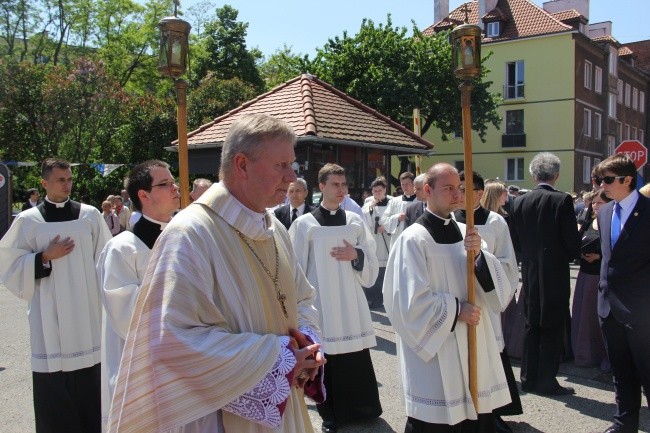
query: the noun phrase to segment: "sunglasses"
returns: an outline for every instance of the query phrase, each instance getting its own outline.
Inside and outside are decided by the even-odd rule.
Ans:
[[[603,182],[608,185],[613,183],[615,179],[623,179],[627,176],[609,176],[599,177],[597,176],[592,178],[596,184],[600,185]]]

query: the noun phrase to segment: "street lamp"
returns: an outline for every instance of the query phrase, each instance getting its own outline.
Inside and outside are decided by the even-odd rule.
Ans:
[[[179,78],[186,72],[188,53],[188,38],[191,27],[189,23],[177,17],[178,1],[175,1],[174,16],[164,17],[158,24],[161,33],[158,70],[163,75],[173,79],[177,98],[178,152],[180,185],[181,209],[189,205],[189,180],[187,138],[187,83]]]
[[[463,133],[464,151],[465,193],[466,225],[468,230],[474,226],[473,183],[473,172],[471,134],[472,128],[470,106],[473,87],[472,81],[478,78],[481,73],[481,57],[480,53],[481,37],[481,27],[465,23],[455,28],[451,34],[453,73],[460,82]],[[469,374],[469,387],[474,406],[478,412],[477,369],[477,355],[476,326],[468,325]],[[476,297],[474,281],[475,251],[467,251],[467,277],[468,303],[476,305]],[[466,8],[466,22],[468,12]]]

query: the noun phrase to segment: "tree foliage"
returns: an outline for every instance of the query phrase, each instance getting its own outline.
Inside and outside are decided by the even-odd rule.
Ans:
[[[460,93],[451,70],[451,47],[446,33],[424,36],[413,26],[413,36],[407,36],[407,28],[393,27],[389,14],[386,24],[377,25],[371,20],[364,20],[358,33],[351,37],[345,31],[342,37],[332,38],[319,50],[310,67],[318,77],[411,129],[413,108],[420,108],[423,118],[422,133],[426,132],[431,126],[438,127],[445,135],[461,129]],[[490,83],[480,81],[472,95],[473,127],[484,140],[487,122],[499,127],[499,118],[496,112],[497,99],[486,90]]]
[[[266,90],[269,90],[303,73],[308,73],[310,64],[308,56],[301,56],[293,53],[290,48],[285,45],[282,49],[276,50],[269,58],[264,60],[259,66],[260,72],[265,82]]]

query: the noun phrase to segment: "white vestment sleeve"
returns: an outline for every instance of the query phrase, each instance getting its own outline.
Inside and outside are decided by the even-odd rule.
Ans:
[[[348,224],[357,224],[359,227],[359,233],[357,239],[357,245],[354,247],[362,250],[364,254],[364,264],[363,268],[360,272],[355,270],[354,273],[362,287],[371,287],[375,282],[378,276],[379,268],[376,252],[376,243],[369,230],[368,225],[364,224],[360,217],[355,214],[347,213]]]
[[[24,233],[25,227],[22,225],[27,221],[19,214],[14,222],[2,239],[0,241],[0,287],[5,287],[17,297],[28,302],[32,300],[36,286],[35,277],[35,255],[41,251],[33,251],[26,238]]]
[[[519,273],[518,266],[507,222],[500,215],[491,213],[491,216],[499,218],[492,218],[488,222],[489,227],[495,232],[495,245],[490,251],[500,262],[507,277],[510,287],[510,293],[505,294],[506,302],[505,309],[510,302],[518,286],[519,280]]]
[[[486,293],[480,286],[477,279],[475,279],[477,290],[476,289],[477,296],[480,296],[484,298],[486,302],[493,311],[498,312],[505,310],[511,298],[511,292],[510,281],[499,260],[492,254],[482,249],[482,251],[495,287],[495,289]]]
[[[429,266],[427,262],[427,250],[425,240],[409,236],[403,233],[396,242],[390,254],[386,270],[383,289],[385,309],[392,325],[399,336],[421,359],[427,362],[433,358],[447,338],[452,335],[451,331],[456,318],[457,303],[455,296],[450,293],[434,291],[430,285]],[[413,226],[413,228],[425,230],[422,226]]]
[[[399,217],[400,212],[401,214],[401,208],[402,198],[395,198],[390,200],[380,220],[380,225],[383,225],[387,233],[394,234],[400,224]]]

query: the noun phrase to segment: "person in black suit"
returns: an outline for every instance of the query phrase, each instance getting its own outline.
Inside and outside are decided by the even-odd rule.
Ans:
[[[538,187],[514,200],[511,216],[515,229],[513,233],[513,244],[521,253],[525,324],[521,373],[522,390],[547,395],[567,395],[575,393],[572,388],[560,386],[556,378],[562,353],[564,334],[568,316],[570,293],[570,262],[580,256],[580,243],[572,198],[568,194],[556,190],[553,186],[559,177],[560,159],[551,153],[538,153],[530,163],[529,171]]]
[[[24,203],[23,204],[21,211],[23,211],[33,208],[31,207],[36,207],[40,202],[40,194],[37,188],[32,188],[27,191],[28,200]]]
[[[613,423],[604,433],[625,433],[638,431],[641,402],[641,387],[645,393],[646,399],[650,398],[650,283],[650,199],[636,192],[637,173],[634,163],[624,154],[619,153],[604,160],[598,166],[596,179],[612,202],[599,209],[598,220],[601,238],[601,262],[598,301],[598,313],[608,355],[611,363],[616,395],[617,412]]]
[[[286,228],[288,230],[294,220],[301,215],[312,212],[316,208],[304,202],[306,197],[307,197],[308,189],[306,181],[301,178],[297,178],[295,182],[290,183],[287,193],[289,204],[280,206],[274,210],[275,216]]]
[[[406,213],[405,228],[412,224],[423,214],[426,203],[426,196],[424,192],[424,184],[426,180],[426,174],[422,173],[414,179],[414,188],[416,197],[415,202],[411,203],[407,208],[405,212]]]

